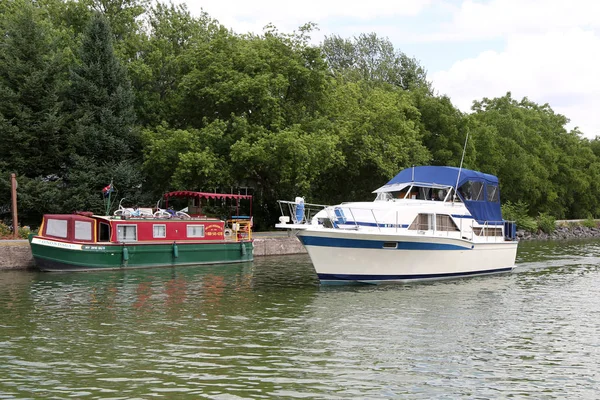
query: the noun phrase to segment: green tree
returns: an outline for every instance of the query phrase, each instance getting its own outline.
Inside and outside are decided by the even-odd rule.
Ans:
[[[373,88],[367,82],[341,83],[331,89],[327,102],[328,108],[326,114],[331,123],[330,129],[338,135],[345,164],[342,168],[322,174],[318,184],[319,192],[326,194],[326,198],[337,202],[352,199],[368,200],[373,198],[371,191],[384,184],[402,169],[414,164],[428,164],[432,154],[422,145],[422,132],[419,121],[420,114],[408,92],[390,86]]]
[[[133,106],[133,94],[125,69],[114,55],[109,25],[101,15],[96,14],[91,20],[83,40],[80,56],[81,63],[72,69],[71,80],[66,108],[71,114],[73,127],[70,137],[70,145],[74,152],[94,164],[105,162],[117,162],[131,157],[135,158],[141,155],[138,136],[134,128],[135,116]]]
[[[230,184],[231,180],[229,170],[228,153],[220,152],[227,127],[227,123],[217,120],[200,129],[172,129],[165,125],[159,126],[153,130],[148,129],[143,132],[145,153],[144,167],[148,177],[149,186],[153,188],[155,196],[170,190],[190,190],[207,191]]]
[[[131,60],[128,64],[129,71],[136,94],[136,108],[139,119],[141,125],[147,127],[157,126],[165,122],[171,126],[182,128],[187,127],[187,122],[182,120],[179,106],[184,102],[181,98],[183,93],[180,86],[184,77],[189,71],[187,60],[190,56],[186,56],[196,46],[203,46],[213,35],[218,34],[219,25],[206,14],[202,13],[199,17],[192,17],[184,5],[165,5],[159,2],[149,10],[147,17],[149,30],[137,50],[138,57]]]
[[[499,175],[502,188],[503,198],[515,202],[521,200],[528,204],[532,215],[543,213],[551,214],[558,218],[573,217],[584,218],[586,210],[597,210],[598,204],[597,197],[592,189],[598,186],[593,180],[597,178],[598,158],[593,152],[589,142],[582,138],[579,131],[566,132],[565,126],[568,121],[564,116],[555,113],[548,104],[538,105],[525,98],[520,101],[514,100],[509,92],[506,96],[494,99],[485,99],[474,104],[474,112],[469,118],[477,152],[477,165],[481,170]]]
[[[133,106],[133,95],[126,71],[114,54],[110,27],[103,16],[95,14],[90,21],[83,37],[79,63],[71,70],[71,85],[66,94],[65,109],[71,114],[69,140],[69,146],[72,151],[69,161],[69,173],[64,177],[65,185],[65,212],[80,209],[101,212],[103,208],[100,202],[100,189],[114,179],[116,184],[125,192],[133,191],[144,182],[138,175],[141,163],[141,142],[135,126],[135,116]],[[125,162],[133,167],[119,168]]]
[[[207,42],[197,44],[185,57],[188,71],[179,88],[182,94],[178,109],[182,111],[178,120],[189,126],[200,127],[204,120],[227,119],[232,115],[245,118],[252,124],[260,125],[271,131],[276,131],[311,118],[318,112],[327,82],[326,68],[319,50],[309,45],[306,38],[311,26],[303,28],[301,33],[288,35],[280,34],[270,26],[263,35],[235,35],[220,27]]]
[[[57,34],[48,23],[43,11],[35,7],[29,0],[19,0],[14,2],[4,3],[0,8],[0,65],[0,129],[2,139],[0,150],[0,169],[32,177],[57,173],[63,167],[65,155],[64,143],[65,139],[64,122],[59,94],[64,85],[67,71],[62,51],[57,48]]]
[[[462,112],[455,107],[447,96],[435,96],[424,90],[418,89],[412,91],[416,106],[420,113],[420,123],[424,132],[423,143],[432,154],[431,165],[438,165],[459,166],[460,164],[467,134],[470,132],[467,120]],[[465,154],[464,165],[473,165],[475,158],[475,148],[473,140],[467,140],[467,146]]]
[[[347,78],[353,80],[361,80],[372,83],[387,83],[401,88],[405,90],[419,88],[430,91],[431,87],[426,78],[426,72],[415,59],[409,57],[401,51],[396,51],[390,41],[386,38],[379,38],[375,33],[363,34],[350,40],[336,35],[325,37],[322,47],[327,63],[335,76]]]

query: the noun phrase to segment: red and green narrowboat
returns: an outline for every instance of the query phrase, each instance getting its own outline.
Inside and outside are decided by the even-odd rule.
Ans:
[[[87,271],[111,269],[140,268],[247,262],[253,260],[252,220],[251,216],[234,216],[226,220],[207,217],[201,214],[199,206],[201,199],[251,199],[251,195],[225,194],[182,191],[167,193],[164,197],[188,197],[190,201],[186,211],[171,216],[164,210],[153,210],[134,217],[131,209],[120,208],[114,216],[100,216],[85,212],[70,214],[48,214],[44,216],[37,235],[31,235],[29,241],[37,268],[43,271]]]

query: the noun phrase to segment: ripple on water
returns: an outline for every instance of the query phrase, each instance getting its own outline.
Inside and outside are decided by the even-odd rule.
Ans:
[[[600,313],[600,246],[597,242],[541,243],[520,243],[517,269],[513,274],[411,285],[320,287],[307,256],[263,258],[249,265],[83,274],[40,274],[23,272],[0,275],[0,398],[151,398],[373,398],[498,398],[517,397],[550,398],[596,398],[599,384]]]

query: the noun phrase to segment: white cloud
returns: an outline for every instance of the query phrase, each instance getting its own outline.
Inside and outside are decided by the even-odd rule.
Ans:
[[[456,8],[449,22],[442,24],[439,31],[421,36],[420,41],[479,41],[500,38],[515,34],[539,34],[545,32],[549,29],[560,30],[575,28],[600,28],[600,2],[593,0],[495,0],[483,2],[467,0],[462,2],[461,6]]]
[[[307,22],[313,22],[320,24],[329,19],[342,19],[346,18],[357,21],[359,23],[372,20],[380,17],[413,16],[418,14],[431,3],[431,0],[397,0],[393,1],[385,0],[372,0],[367,2],[356,0],[305,0],[301,2],[285,2],[272,0],[236,1],[204,1],[180,0],[181,3],[186,3],[192,14],[198,15],[202,9],[222,24],[238,33],[245,33],[249,32],[260,33],[265,25],[272,23],[280,30],[284,32],[291,32]]]
[[[514,98],[526,97],[538,103],[549,103],[555,112],[561,113],[571,120],[570,127],[578,126],[587,137],[594,137],[600,134],[600,118],[595,110],[600,109],[600,78],[597,71],[600,70],[600,37],[593,32],[580,29],[573,29],[566,31],[557,31],[533,35],[514,35],[509,38],[503,52],[483,52],[476,57],[456,62],[449,70],[432,74],[433,85],[440,93],[449,95],[455,105],[464,111],[469,110],[473,100],[502,96],[511,90]]]

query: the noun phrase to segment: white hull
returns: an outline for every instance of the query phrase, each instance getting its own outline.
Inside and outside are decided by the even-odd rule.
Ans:
[[[321,283],[346,282],[364,282],[369,283],[392,282],[402,282],[454,278],[487,274],[510,272],[515,264],[517,245],[516,241],[492,240],[477,242],[456,238],[427,235],[385,234],[363,233],[359,231],[345,231],[337,229],[316,228],[299,231],[298,235],[308,252]]]

